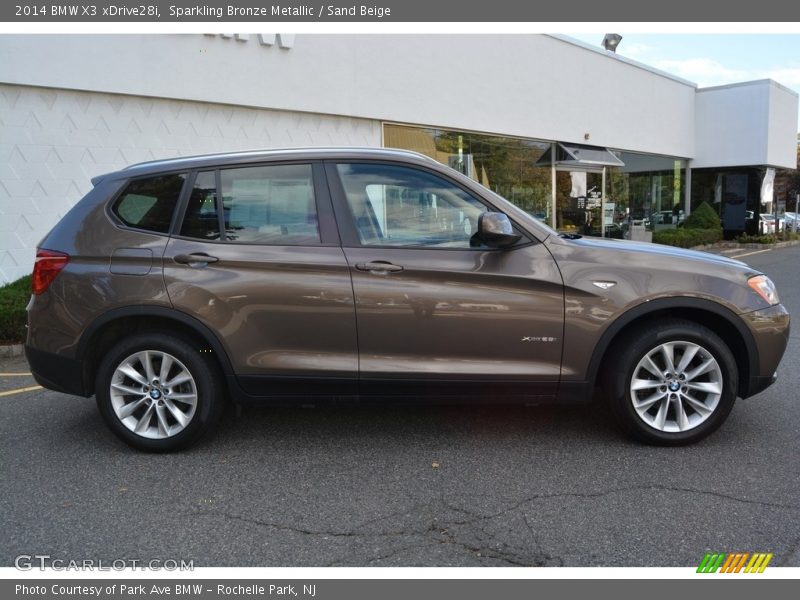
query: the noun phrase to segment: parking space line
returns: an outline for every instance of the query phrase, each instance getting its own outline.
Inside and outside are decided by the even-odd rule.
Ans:
[[[764,250],[759,250],[742,254],[732,256],[728,257],[734,259],[738,258],[756,254],[767,252],[771,251],[771,249],[766,249]]]
[[[0,377],[15,377],[29,376],[33,375],[29,372],[10,372],[8,373],[0,373]]]
[[[37,390],[42,389],[42,386],[35,385],[37,386],[33,386],[22,388],[16,389],[0,392],[0,397],[8,396],[20,393]]]

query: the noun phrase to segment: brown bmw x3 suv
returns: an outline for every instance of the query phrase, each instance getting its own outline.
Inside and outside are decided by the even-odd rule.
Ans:
[[[621,427],[640,441],[668,445],[691,443],[710,434],[726,419],[737,397],[748,398],[771,384],[787,343],[790,319],[769,278],[743,263],[704,253],[635,242],[562,235],[472,180],[420,154],[382,149],[298,149],[225,154],[148,162],[92,179],[94,187],[41,242],[36,256],[26,352],[36,380],[47,388],[95,399],[106,422],[123,441],[142,450],[165,451],[187,446],[214,428],[226,401],[274,403],[320,399],[439,400],[536,403],[588,401],[599,387]]]

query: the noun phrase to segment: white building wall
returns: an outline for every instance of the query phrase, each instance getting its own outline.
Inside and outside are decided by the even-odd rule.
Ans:
[[[696,94],[695,131],[696,154],[692,163],[693,168],[732,166],[754,166],[763,165],[790,168],[794,168],[796,161],[796,141],[798,101],[798,95],[770,79],[737,84],[699,89]]]
[[[91,188],[91,177],[138,162],[154,159],[221,151],[309,145],[345,145],[378,146],[381,140],[380,122],[353,118],[238,107],[195,102],[0,84],[0,285],[31,272],[37,243],[73,204]]]
[[[770,81],[769,118],[768,127],[767,164],[781,167],[794,169],[797,164],[797,137],[788,134],[798,131],[798,95],[794,92],[773,81]]]
[[[692,167],[746,165],[793,166],[798,96],[773,82],[759,82],[697,91],[693,84],[579,42],[548,35],[321,35],[273,36],[144,35],[0,35],[0,284],[31,271],[35,245],[60,216],[89,189],[89,177],[139,161],[180,155],[255,148],[312,145],[381,145],[381,120],[593,145],[693,159]]]
[[[547,35],[296,35],[290,48],[263,45],[257,33],[241,38],[193,34],[189,35],[0,35],[0,81],[34,85],[184,99],[358,117],[580,143],[686,157],[694,156],[694,84],[657,72],[597,48]]]

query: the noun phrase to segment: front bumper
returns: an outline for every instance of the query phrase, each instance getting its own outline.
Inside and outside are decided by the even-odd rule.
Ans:
[[[749,384],[747,393],[742,395],[743,399],[757,394],[771,386],[777,379],[777,372],[769,376],[751,376],[749,379]]]
[[[746,389],[740,389],[740,396],[746,398],[761,392],[772,384],[777,378],[776,371],[787,347],[790,329],[790,317],[788,311],[781,303],[770,307],[742,315],[752,332],[755,345],[758,352],[758,364],[750,366],[750,374]]]

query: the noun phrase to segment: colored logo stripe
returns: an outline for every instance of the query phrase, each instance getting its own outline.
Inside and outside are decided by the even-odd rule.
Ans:
[[[773,556],[773,553],[755,553],[745,569],[744,573],[763,573]]]
[[[720,573],[730,573],[739,572],[750,555],[749,553],[736,553],[734,554],[729,554],[727,559],[721,569]]]
[[[703,573],[739,573],[744,569],[744,573],[763,573],[773,557],[773,553],[733,553],[729,554],[723,553],[706,553],[696,572]]]
[[[697,570],[698,573],[714,573],[721,565],[726,556],[724,553],[706,553],[700,565]]]

